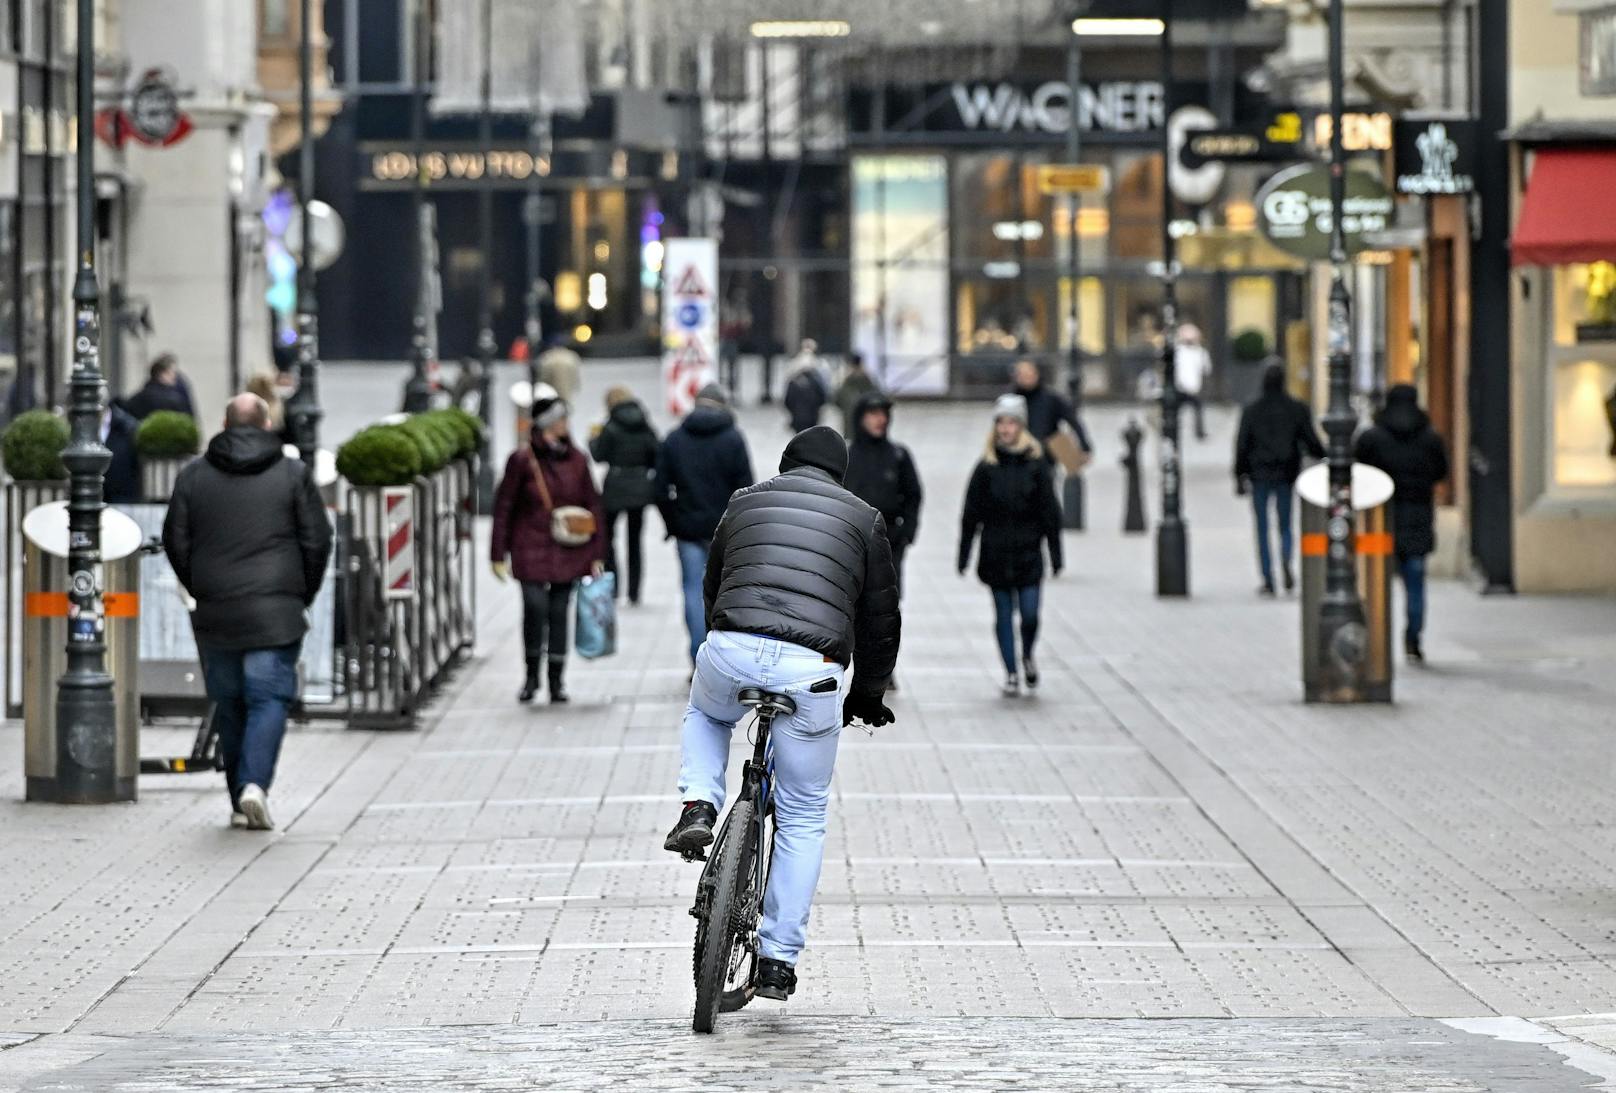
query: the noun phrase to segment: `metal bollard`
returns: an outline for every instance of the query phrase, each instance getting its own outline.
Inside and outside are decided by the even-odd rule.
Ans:
[[[1144,434],[1137,421],[1131,418],[1121,435],[1127,449],[1121,460],[1127,476],[1125,508],[1123,533],[1134,534],[1144,533],[1147,529],[1145,517],[1139,450]]]
[[[1391,586],[1393,539],[1388,519],[1393,482],[1384,472],[1362,464],[1353,464],[1353,501],[1355,512],[1354,567],[1365,619],[1362,642],[1354,647],[1321,649],[1319,620],[1325,597],[1329,485],[1327,465],[1321,463],[1305,471],[1295,484],[1301,511],[1301,579],[1302,671],[1305,701],[1324,703],[1391,702],[1394,676],[1391,631]],[[1331,670],[1330,657],[1353,656],[1358,663],[1355,673],[1363,685],[1350,691],[1332,687],[1328,681],[1341,673]]]

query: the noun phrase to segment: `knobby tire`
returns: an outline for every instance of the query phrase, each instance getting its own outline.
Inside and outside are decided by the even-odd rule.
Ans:
[[[754,804],[749,799],[735,802],[725,825],[727,829],[716,850],[713,872],[713,885],[707,905],[705,921],[699,925],[695,965],[696,994],[693,1027],[699,1034],[713,1031],[724,995],[729,963],[736,941],[735,905],[743,882],[743,863],[752,856],[746,851],[755,837]]]

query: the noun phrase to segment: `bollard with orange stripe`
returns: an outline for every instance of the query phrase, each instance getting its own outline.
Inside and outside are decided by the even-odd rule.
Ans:
[[[1393,552],[1393,535],[1388,532],[1362,532],[1355,536],[1355,554],[1361,557],[1390,556]],[[1328,538],[1325,533],[1306,533],[1301,536],[1301,552],[1304,557],[1323,557],[1327,554]]]
[[[69,598],[66,592],[31,592],[25,596],[24,615],[30,618],[66,618],[69,614]],[[134,618],[139,616],[139,592],[107,593],[103,596],[103,611],[106,618]]]

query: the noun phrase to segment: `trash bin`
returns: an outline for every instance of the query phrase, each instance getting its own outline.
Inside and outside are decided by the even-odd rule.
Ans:
[[[1381,470],[1362,464],[1353,464],[1352,475],[1358,590],[1363,606],[1367,631],[1362,672],[1363,692],[1355,701],[1392,702],[1391,585],[1393,547],[1388,508],[1394,490],[1391,478]],[[1320,463],[1303,472],[1295,484],[1301,506],[1301,590],[1302,672],[1306,702],[1340,701],[1326,692],[1319,646],[1320,613],[1325,589],[1329,482],[1327,465]]]
[[[56,686],[66,667],[69,574],[67,502],[46,503],[33,509],[24,519],[23,699],[26,799],[49,802],[59,800],[57,766]],[[103,597],[107,672],[112,676],[115,706],[115,795],[118,800],[135,800],[138,768],[138,625],[141,533],[137,524],[122,512],[106,507],[101,521]]]

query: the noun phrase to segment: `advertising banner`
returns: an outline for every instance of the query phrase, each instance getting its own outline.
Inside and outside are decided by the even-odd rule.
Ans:
[[[939,156],[871,156],[854,158],[852,266],[853,314],[852,345],[861,352],[881,388],[891,394],[942,394],[948,390],[949,236],[946,158]]]
[[[715,379],[718,349],[717,278],[717,241],[709,238],[672,238],[665,240],[662,297],[662,372],[667,411],[679,417],[689,412],[701,387]]]

